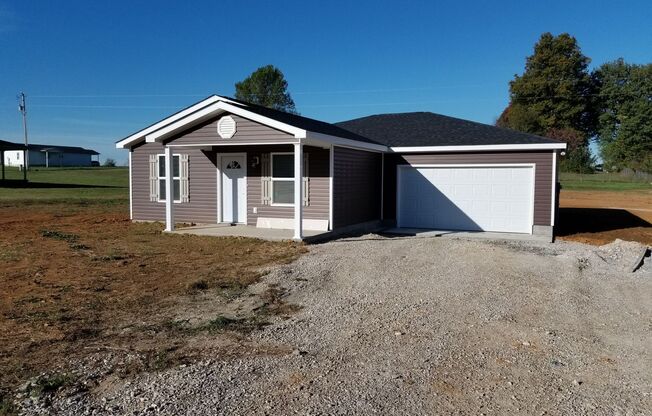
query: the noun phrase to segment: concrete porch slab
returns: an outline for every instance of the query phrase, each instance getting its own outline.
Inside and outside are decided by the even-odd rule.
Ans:
[[[290,229],[282,229],[260,228],[246,225],[214,224],[205,224],[176,229],[171,233],[178,234],[188,234],[204,236],[225,237],[241,237],[254,238],[272,241],[293,240],[294,231]],[[320,231],[304,230],[304,240],[308,240],[314,237],[330,233],[326,231]]]
[[[406,236],[421,237],[436,237],[459,238],[484,239],[491,240],[509,240],[528,241],[551,242],[550,236],[542,235],[515,233],[489,232],[479,231],[465,231],[443,230],[420,229],[410,228],[390,228],[383,230],[382,234],[390,234]]]

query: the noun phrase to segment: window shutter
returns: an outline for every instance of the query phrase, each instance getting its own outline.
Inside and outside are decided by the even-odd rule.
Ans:
[[[302,192],[303,202],[303,206],[309,206],[309,154],[305,153],[304,152],[303,169],[303,173],[302,182],[303,188]]]
[[[271,177],[270,154],[268,153],[262,153],[261,156],[261,203],[264,205],[269,205],[271,202]]]
[[[158,201],[158,192],[159,188],[158,183],[158,156],[155,154],[149,156],[149,179],[150,197],[150,201],[154,202]]]
[[[180,187],[180,198],[181,202],[189,202],[189,158],[188,154],[181,154],[179,157]]]

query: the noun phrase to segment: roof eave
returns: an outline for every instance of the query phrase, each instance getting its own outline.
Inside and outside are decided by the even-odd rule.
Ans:
[[[437,146],[396,146],[390,147],[390,151],[396,153],[411,153],[434,152],[466,152],[499,151],[537,150],[563,150],[567,147],[566,143],[559,142],[557,143],[543,143],[521,144],[504,144],[482,145],[459,145]]]

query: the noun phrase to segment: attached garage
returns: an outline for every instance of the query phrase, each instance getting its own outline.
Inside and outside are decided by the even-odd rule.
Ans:
[[[420,228],[444,230],[457,230],[531,233],[533,224],[534,192],[534,165],[528,164],[518,165],[437,165],[423,166],[401,165],[397,166],[397,226],[405,228]]]

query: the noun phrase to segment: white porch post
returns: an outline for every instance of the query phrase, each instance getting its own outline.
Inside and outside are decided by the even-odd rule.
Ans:
[[[302,194],[303,188],[302,180],[303,174],[303,143],[294,144],[294,240],[301,241],[303,236],[302,224],[303,210],[303,198]]]
[[[165,175],[166,179],[165,184],[166,201],[165,199],[166,215],[166,224],[165,231],[174,231],[174,218],[173,211],[174,207],[173,182],[173,161],[172,148],[166,145],[165,150]]]

